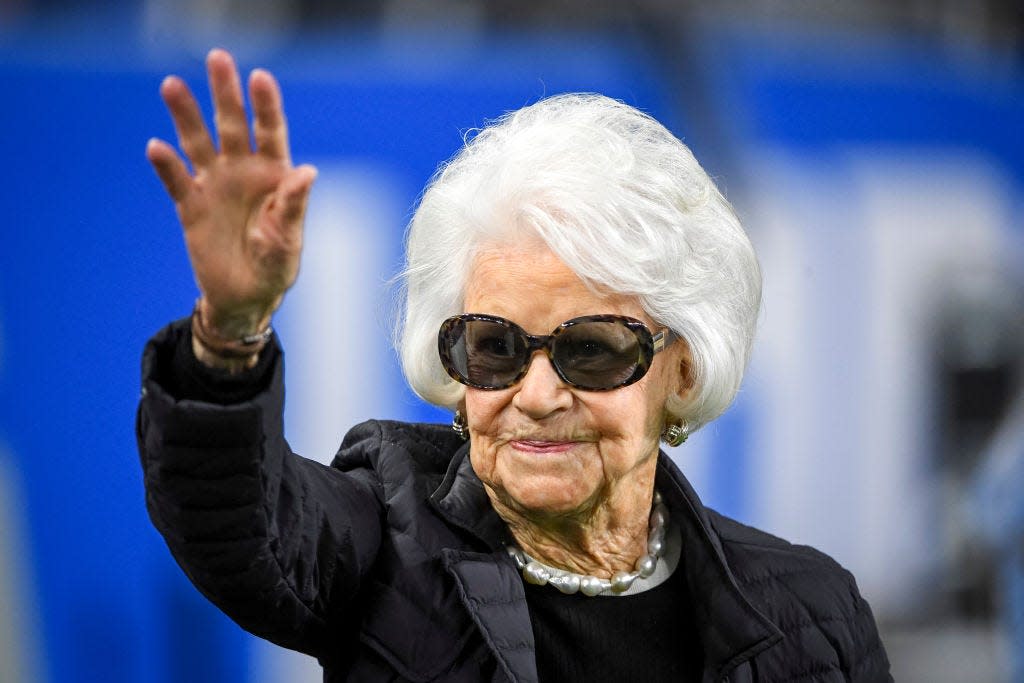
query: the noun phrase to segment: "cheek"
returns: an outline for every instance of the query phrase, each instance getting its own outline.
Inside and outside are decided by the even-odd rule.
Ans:
[[[494,434],[498,430],[504,411],[511,405],[512,391],[485,391],[473,389],[467,389],[465,396],[465,412],[471,431],[482,436]]]
[[[474,468],[479,476],[484,477],[493,470],[496,446],[500,437],[503,413],[510,403],[511,397],[510,392],[500,391],[496,392],[467,389],[464,410],[469,427],[471,442],[470,458]]]
[[[602,451],[606,466],[615,471],[628,470],[657,452],[658,447],[665,420],[664,406],[667,397],[660,382],[646,383],[641,382],[623,389],[621,394],[613,397],[610,393],[604,401],[594,403],[592,414],[603,437]]]
[[[683,389],[683,380],[678,349],[673,349],[676,353],[664,354],[663,362],[656,365],[645,379],[650,380],[645,390],[644,400],[650,423],[660,432],[667,415],[665,408],[671,396],[679,394]]]
[[[646,440],[653,434],[659,433],[663,417],[664,398],[651,392],[652,387],[639,384],[626,388],[618,395],[609,394],[604,401],[594,405],[594,414],[598,416],[604,432],[609,435],[632,441]]]

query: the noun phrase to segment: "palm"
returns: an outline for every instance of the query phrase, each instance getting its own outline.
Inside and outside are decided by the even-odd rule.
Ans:
[[[255,117],[251,132],[256,148],[250,146],[250,128],[247,122],[238,74],[229,53],[214,49],[207,60],[220,146],[214,146],[194,98],[182,80],[169,76],[160,88],[175,125],[181,148],[195,171],[191,175],[184,161],[167,142],[152,140],[146,153],[176,205],[196,280],[202,294],[210,321],[228,335],[244,334],[263,325],[297,275],[301,248],[302,218],[315,171],[311,166],[292,167],[279,89],[271,74],[255,70],[248,84]]]
[[[298,234],[284,226],[272,200],[286,170],[283,166],[261,159],[226,160],[211,171],[196,173],[189,194],[176,206],[185,230],[186,243],[199,286],[214,308],[272,300],[290,284],[297,270]]]

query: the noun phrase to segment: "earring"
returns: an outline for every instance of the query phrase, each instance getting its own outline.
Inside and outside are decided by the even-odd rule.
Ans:
[[[453,431],[460,437],[465,440],[469,437],[468,428],[468,424],[464,415],[463,415],[462,411],[457,409],[454,414],[451,426]]]
[[[681,424],[667,424],[661,435],[662,440],[668,445],[672,447],[676,447],[682,444],[687,440],[689,433],[689,426],[684,420]]]

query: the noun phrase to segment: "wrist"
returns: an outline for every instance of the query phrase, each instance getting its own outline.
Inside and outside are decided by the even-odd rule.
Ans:
[[[198,316],[201,330],[205,332],[204,338],[215,340],[239,340],[264,335],[270,326],[272,314],[279,303],[280,299],[269,307],[263,306],[253,306],[248,308],[236,309],[229,312],[212,305],[206,296],[200,296],[196,301],[193,315]]]
[[[269,313],[260,317],[251,316],[250,320],[257,320],[256,324],[238,317],[232,319],[232,324],[211,325],[206,313],[207,308],[203,299],[198,299],[191,319],[192,349],[197,360],[210,367],[237,373],[253,367],[257,364],[260,353],[272,337]]]
[[[253,353],[249,356],[244,358],[226,357],[209,348],[193,334],[191,338],[191,346],[193,354],[197,360],[205,366],[214,369],[226,371],[230,374],[238,374],[256,366],[259,359],[259,352]]]

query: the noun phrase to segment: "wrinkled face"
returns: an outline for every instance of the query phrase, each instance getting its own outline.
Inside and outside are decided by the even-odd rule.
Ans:
[[[609,391],[599,392],[576,389],[562,381],[543,352],[534,353],[526,376],[516,385],[503,390],[466,389],[464,408],[470,432],[472,465],[492,496],[521,514],[544,515],[584,513],[621,496],[649,496],[652,489],[660,435],[666,420],[664,405],[669,394],[681,390],[680,364],[686,345],[679,340],[656,355],[650,371],[636,383]],[[481,252],[467,282],[465,312],[494,314],[517,323],[529,334],[548,335],[562,322],[579,316],[610,313],[631,316],[644,322],[655,333],[660,331],[633,297],[595,294],[541,242]]]

